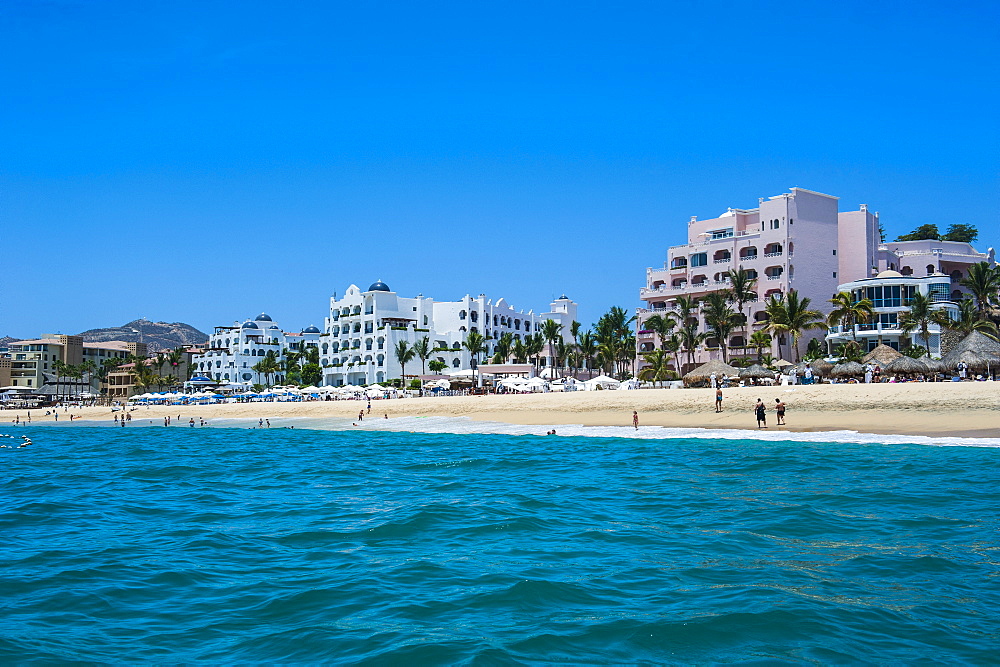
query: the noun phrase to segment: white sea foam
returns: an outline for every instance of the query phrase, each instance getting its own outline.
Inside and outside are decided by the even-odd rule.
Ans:
[[[547,425],[521,425],[475,420],[465,417],[400,417],[389,420],[373,418],[366,419],[355,427],[350,420],[289,419],[273,420],[271,424],[284,426],[293,421],[298,428],[345,430],[361,429],[375,431],[468,434],[534,435],[541,436],[554,429],[557,436],[602,437],[653,439],[700,439],[753,440],[777,442],[878,444],[914,444],[936,446],[1000,447],[1000,438],[981,438],[863,433],[849,430],[803,432],[776,430],[735,429],[679,428],[652,426],[641,426],[637,429],[623,426],[586,426],[579,424]]]

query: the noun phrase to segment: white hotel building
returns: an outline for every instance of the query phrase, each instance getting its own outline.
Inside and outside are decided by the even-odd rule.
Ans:
[[[299,333],[285,332],[266,313],[262,313],[253,320],[249,320],[229,326],[217,326],[211,335],[203,353],[194,357],[192,362],[198,374],[220,382],[225,381],[246,383],[263,384],[266,379],[251,369],[270,351],[274,351],[280,360],[288,350],[298,351],[308,346],[319,346],[320,330],[313,325]],[[279,383],[283,381],[283,375],[279,373],[272,381]]]
[[[469,333],[475,331],[486,337],[487,355],[493,355],[497,338],[507,332],[520,339],[539,331],[544,320],[551,319],[563,324],[563,337],[570,338],[570,326],[577,316],[577,304],[564,296],[552,302],[550,312],[537,314],[532,311],[517,310],[502,298],[493,301],[481,293],[477,298],[467,295],[457,301],[440,302],[422,295],[413,298],[401,297],[379,280],[364,290],[353,284],[349,287],[341,298],[333,295],[319,342],[324,385],[371,384],[402,376],[402,370],[394,352],[397,342],[403,340],[412,345],[426,335],[434,351],[428,361],[437,360],[446,363],[449,369],[465,369],[470,367],[471,357],[462,344]],[[421,373],[420,359],[415,359],[406,365],[407,376]]]

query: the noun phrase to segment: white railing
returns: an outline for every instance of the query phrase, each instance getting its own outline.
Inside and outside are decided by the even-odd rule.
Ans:
[[[720,259],[715,259],[714,262],[716,264],[722,264],[731,262],[731,257],[728,257]]]
[[[765,253],[763,256],[766,258],[778,257],[783,255],[783,251],[779,251],[775,252]]]

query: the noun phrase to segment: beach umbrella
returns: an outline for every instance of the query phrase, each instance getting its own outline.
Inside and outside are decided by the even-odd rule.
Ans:
[[[713,372],[718,378],[738,376],[740,370],[719,360],[712,360],[694,369],[683,376],[684,383],[687,384],[709,380]]]
[[[863,366],[857,362],[850,361],[839,363],[832,368],[831,375],[834,377],[859,377],[864,375],[865,371]]]
[[[885,344],[880,344],[875,348],[864,356],[862,360],[863,363],[876,363],[883,368],[893,361],[903,356],[900,352]]]
[[[834,367],[835,365],[821,358],[810,362],[810,367],[812,368],[814,375],[821,376],[828,376]]]
[[[974,331],[957,344],[949,353],[942,358],[942,362],[950,369],[956,368],[959,362],[965,362],[971,370],[984,370],[1000,366],[1000,343],[978,331]]]
[[[769,370],[758,364],[739,370],[739,377],[743,379],[751,378],[754,379],[768,378],[773,379],[775,375],[774,371]]]
[[[791,362],[783,359],[780,359],[772,364],[777,368],[782,369],[789,366],[795,365]]]
[[[945,373],[950,370],[941,360],[937,360],[926,356],[919,359],[927,368],[930,373]]]
[[[928,371],[927,367],[922,361],[903,355],[885,365],[883,370],[888,373],[910,375],[926,373]]]
[[[946,366],[951,369],[956,369],[959,362],[964,362],[969,370],[976,372],[994,370],[1000,367],[1000,358],[989,355],[973,350],[965,350],[956,354],[950,353],[941,361],[949,366]]]

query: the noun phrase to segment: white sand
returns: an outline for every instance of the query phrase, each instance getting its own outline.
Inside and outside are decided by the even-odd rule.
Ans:
[[[714,412],[714,391],[709,389],[658,389],[517,395],[420,398],[372,401],[372,417],[431,416],[462,416],[477,420],[532,425],[581,424],[591,426],[608,425],[631,426],[633,409],[639,412],[641,425],[752,429],[757,425],[752,410],[758,396],[768,405],[768,426],[772,431],[780,428],[793,431],[850,430],[873,433],[1000,437],[1000,383],[986,382],[946,383],[869,384],[735,388],[724,390],[724,413]],[[365,406],[363,401],[320,401],[287,403],[256,403],[138,408],[134,416],[161,421],[165,415],[181,416],[181,421],[218,418],[271,419],[292,417],[354,419]],[[84,420],[111,420],[113,415],[107,406],[70,410]],[[786,427],[776,427],[773,399],[780,398],[787,404]],[[24,420],[27,411],[2,411],[0,421],[10,422],[18,415]],[[33,421],[53,421],[38,409],[31,411]],[[60,423],[69,423],[68,413],[60,413]]]

